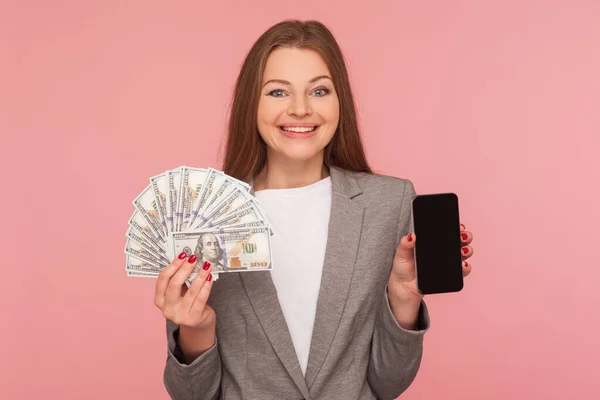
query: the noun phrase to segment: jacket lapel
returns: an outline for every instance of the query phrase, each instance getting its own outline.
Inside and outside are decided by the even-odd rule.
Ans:
[[[332,191],[332,201],[327,244],[312,339],[306,375],[306,383],[310,389],[323,364],[332,344],[341,318],[343,313],[352,277],[362,229],[364,207],[351,199],[362,192],[355,179],[349,174],[331,167]]]
[[[240,277],[254,311],[261,325],[264,332],[281,362],[301,392],[305,399],[310,400],[311,396],[299,363],[288,327],[277,297],[277,292],[269,271],[262,272],[240,273]],[[249,192],[254,196],[254,189]]]
[[[305,399],[311,399],[310,394],[300,366],[284,315],[279,304],[276,290],[269,271],[261,272],[240,273],[243,284],[249,298],[254,311],[270,343],[287,371],[301,392]]]

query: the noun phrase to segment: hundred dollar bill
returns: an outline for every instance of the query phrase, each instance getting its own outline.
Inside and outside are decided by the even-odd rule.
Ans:
[[[139,271],[138,270],[126,269],[126,272],[127,276],[139,277],[158,278],[159,274],[159,272]]]
[[[199,193],[198,200],[194,205],[192,210],[192,214],[190,219],[189,226],[192,227],[196,224],[196,220],[203,210],[204,210],[208,200],[213,193],[220,185],[224,179],[224,176],[219,175],[218,171],[212,168],[208,168],[205,182]]]
[[[210,214],[214,208],[218,206],[221,202],[228,198],[234,190],[239,189],[246,192],[250,192],[250,185],[247,184],[232,177],[226,175],[221,171],[216,171],[217,173],[225,178],[222,182],[220,186],[209,198],[206,203],[203,210],[200,211],[202,215]]]
[[[211,228],[212,229],[217,229],[221,230],[235,228],[245,228],[260,227],[264,226],[268,228],[271,236],[274,234],[272,227],[268,223],[263,214],[258,210],[253,203],[252,207],[257,219],[259,220],[253,221],[250,220],[255,217],[250,217],[246,215],[241,216],[239,220],[240,222],[230,225],[223,225],[222,223]],[[221,221],[232,215],[242,211],[241,207],[229,213],[221,219]],[[254,202],[249,202],[251,204]],[[244,210],[248,208],[246,207]]]
[[[162,232],[162,224],[160,219],[157,205],[154,198],[154,194],[151,185],[149,185],[134,199],[133,203],[136,209],[147,222],[149,227],[160,241],[165,242],[165,238]]]
[[[219,219],[215,220],[209,220],[205,226],[212,227],[218,227],[220,228],[238,224],[243,224],[251,222],[262,222],[263,217],[256,207],[257,206],[252,205],[243,209],[234,211]]]
[[[166,256],[166,252],[161,248],[160,251],[157,251],[148,240],[141,235],[136,229],[130,226],[127,230],[126,233],[127,238],[131,239],[142,247],[147,251],[158,259],[170,263]]]
[[[217,220],[231,211],[236,209],[252,199],[254,197],[244,190],[237,188],[235,188],[233,192],[225,199],[219,203],[219,205],[215,207],[209,212],[200,216],[197,220],[198,221],[195,229],[199,229],[205,226],[212,220]]]
[[[250,192],[250,185],[228,176],[222,172],[211,168],[206,180],[205,189],[201,193],[199,201],[194,210],[189,227],[198,227],[202,223],[206,221],[205,215],[209,213],[231,194],[236,188],[246,192]],[[203,221],[197,221],[200,217]]]
[[[180,182],[181,174],[181,168],[175,168],[177,169],[170,170],[166,172],[167,186],[167,200],[166,209],[167,213],[166,218],[167,228],[169,231],[169,233],[173,232],[175,228],[175,215],[177,210],[177,206],[179,195]]]
[[[249,199],[244,203],[222,215],[219,219],[224,218],[228,216],[232,213],[237,212],[250,207],[255,207],[256,210],[260,215],[262,219],[266,220],[266,213],[262,205],[256,197],[250,195]]]
[[[242,187],[248,190],[249,192],[251,189],[251,185],[248,183],[231,176],[227,175],[225,176],[229,177],[227,178],[233,181],[240,187]],[[221,170],[220,172],[224,174],[223,170],[222,172]]]
[[[220,226],[216,226],[210,229],[217,230],[220,232],[222,232],[229,229],[244,228],[266,227],[269,228],[269,232],[273,230],[262,220],[260,221],[247,222],[226,226],[222,227]]]
[[[166,173],[161,173],[163,174],[156,175],[150,178],[150,185],[154,194],[154,196],[161,225],[163,237],[167,236],[169,232],[167,228],[166,214],[167,214],[166,206],[167,198],[167,184]]]
[[[209,229],[213,231],[223,232],[226,230],[238,228],[249,228],[262,227],[266,226],[272,233],[272,231],[271,227],[267,225],[264,221],[260,220],[261,221],[246,222],[232,225],[224,226],[214,226],[210,228]]]
[[[127,276],[132,277],[154,278],[156,278],[158,277],[158,273],[150,273],[134,271],[129,271],[129,270],[125,272],[127,272]]]
[[[185,194],[185,187],[187,186],[187,182],[183,183],[184,177],[184,172],[187,167],[185,166],[180,166],[179,169],[180,174],[179,177],[179,183],[177,191],[177,199],[175,203],[173,226],[173,231],[177,232],[181,230],[181,225],[183,217],[183,205]],[[189,179],[189,174],[186,178]]]
[[[180,198],[179,209],[177,215],[177,222],[175,231],[186,231],[189,226],[192,214],[193,205],[198,201],[199,194],[206,181],[208,173],[206,169],[183,166],[181,172],[181,182],[179,198]]]
[[[249,199],[240,205],[236,207],[231,207],[229,211],[219,216],[216,220],[221,220],[226,218],[235,213],[240,212],[249,208],[254,207],[255,211],[258,215],[261,220],[265,220],[265,225],[269,225],[266,222],[267,220],[266,215],[261,205],[257,199],[251,195],[248,195]]]
[[[157,268],[153,265],[143,260],[131,255],[127,254],[126,257],[126,271],[129,276],[152,276],[156,277],[160,273],[161,269]]]
[[[216,203],[218,204],[223,198],[230,194],[230,193],[235,187],[233,181],[228,179],[224,179],[221,183],[219,187],[214,190],[207,200],[203,210],[201,211],[200,215],[207,213]]]
[[[132,239],[128,238],[126,244],[125,249],[125,253],[147,262],[148,263],[155,266],[157,268],[161,268],[167,266],[169,263],[157,257],[143,247]]]
[[[143,218],[140,212],[136,210],[129,219],[128,224],[132,227],[136,229],[148,242],[152,246],[159,252],[164,251],[162,246],[166,246],[166,242],[162,242],[149,226],[148,222]]]
[[[264,227],[218,230],[206,230],[194,232],[188,232],[172,233],[169,245],[176,255],[183,251],[188,255],[194,253],[198,259],[196,269],[192,272],[196,273],[206,260],[212,263],[212,269],[215,273],[272,270],[270,233],[268,227]]]

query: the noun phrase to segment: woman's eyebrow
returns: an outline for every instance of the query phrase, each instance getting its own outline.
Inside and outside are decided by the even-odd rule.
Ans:
[[[290,82],[280,79],[272,79],[264,83],[263,87],[270,83],[277,83],[290,86]],[[310,80],[309,83],[313,83],[321,79],[327,79],[332,80],[329,76],[325,75],[320,75]]]

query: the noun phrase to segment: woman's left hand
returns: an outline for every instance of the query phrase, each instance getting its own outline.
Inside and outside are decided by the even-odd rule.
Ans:
[[[423,296],[419,291],[417,287],[415,268],[414,255],[413,250],[417,239],[415,233],[410,233],[401,239],[394,258],[392,269],[389,279],[388,286],[389,295],[391,303],[404,304],[419,304]],[[473,239],[472,233],[466,230],[464,225],[460,223],[460,231],[462,247],[461,251],[463,261],[462,265],[463,277],[466,277],[471,271],[471,265],[465,261],[473,255],[473,249],[470,245]]]

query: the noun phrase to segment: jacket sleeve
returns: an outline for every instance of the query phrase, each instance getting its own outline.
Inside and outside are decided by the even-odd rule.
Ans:
[[[371,352],[367,374],[369,385],[379,399],[395,399],[408,388],[415,378],[419,369],[422,357],[422,351],[423,337],[429,329],[429,315],[424,301],[421,302],[418,317],[418,323],[415,330],[406,330],[397,323],[390,306],[386,286],[381,298],[382,302],[377,315],[371,347]],[[415,195],[414,187],[410,181],[404,179],[405,185],[400,214],[396,246],[399,244],[400,238],[412,230],[411,203]]]
[[[163,376],[165,387],[168,393],[173,400],[214,400],[219,398],[220,394],[221,370],[221,363],[220,354],[218,348],[218,338],[216,338],[214,346],[208,350],[190,364],[186,364],[178,344],[179,326],[168,320],[166,322],[168,345],[168,353]]]
[[[378,398],[385,400],[390,399],[395,399],[407,389],[415,378],[420,366],[422,355],[422,345],[424,335],[429,328],[429,316],[424,302],[421,303],[418,320],[418,326],[416,330],[406,330],[399,326],[392,313],[387,296],[387,286],[382,300],[383,304],[378,314],[373,336],[367,378],[371,388]]]

